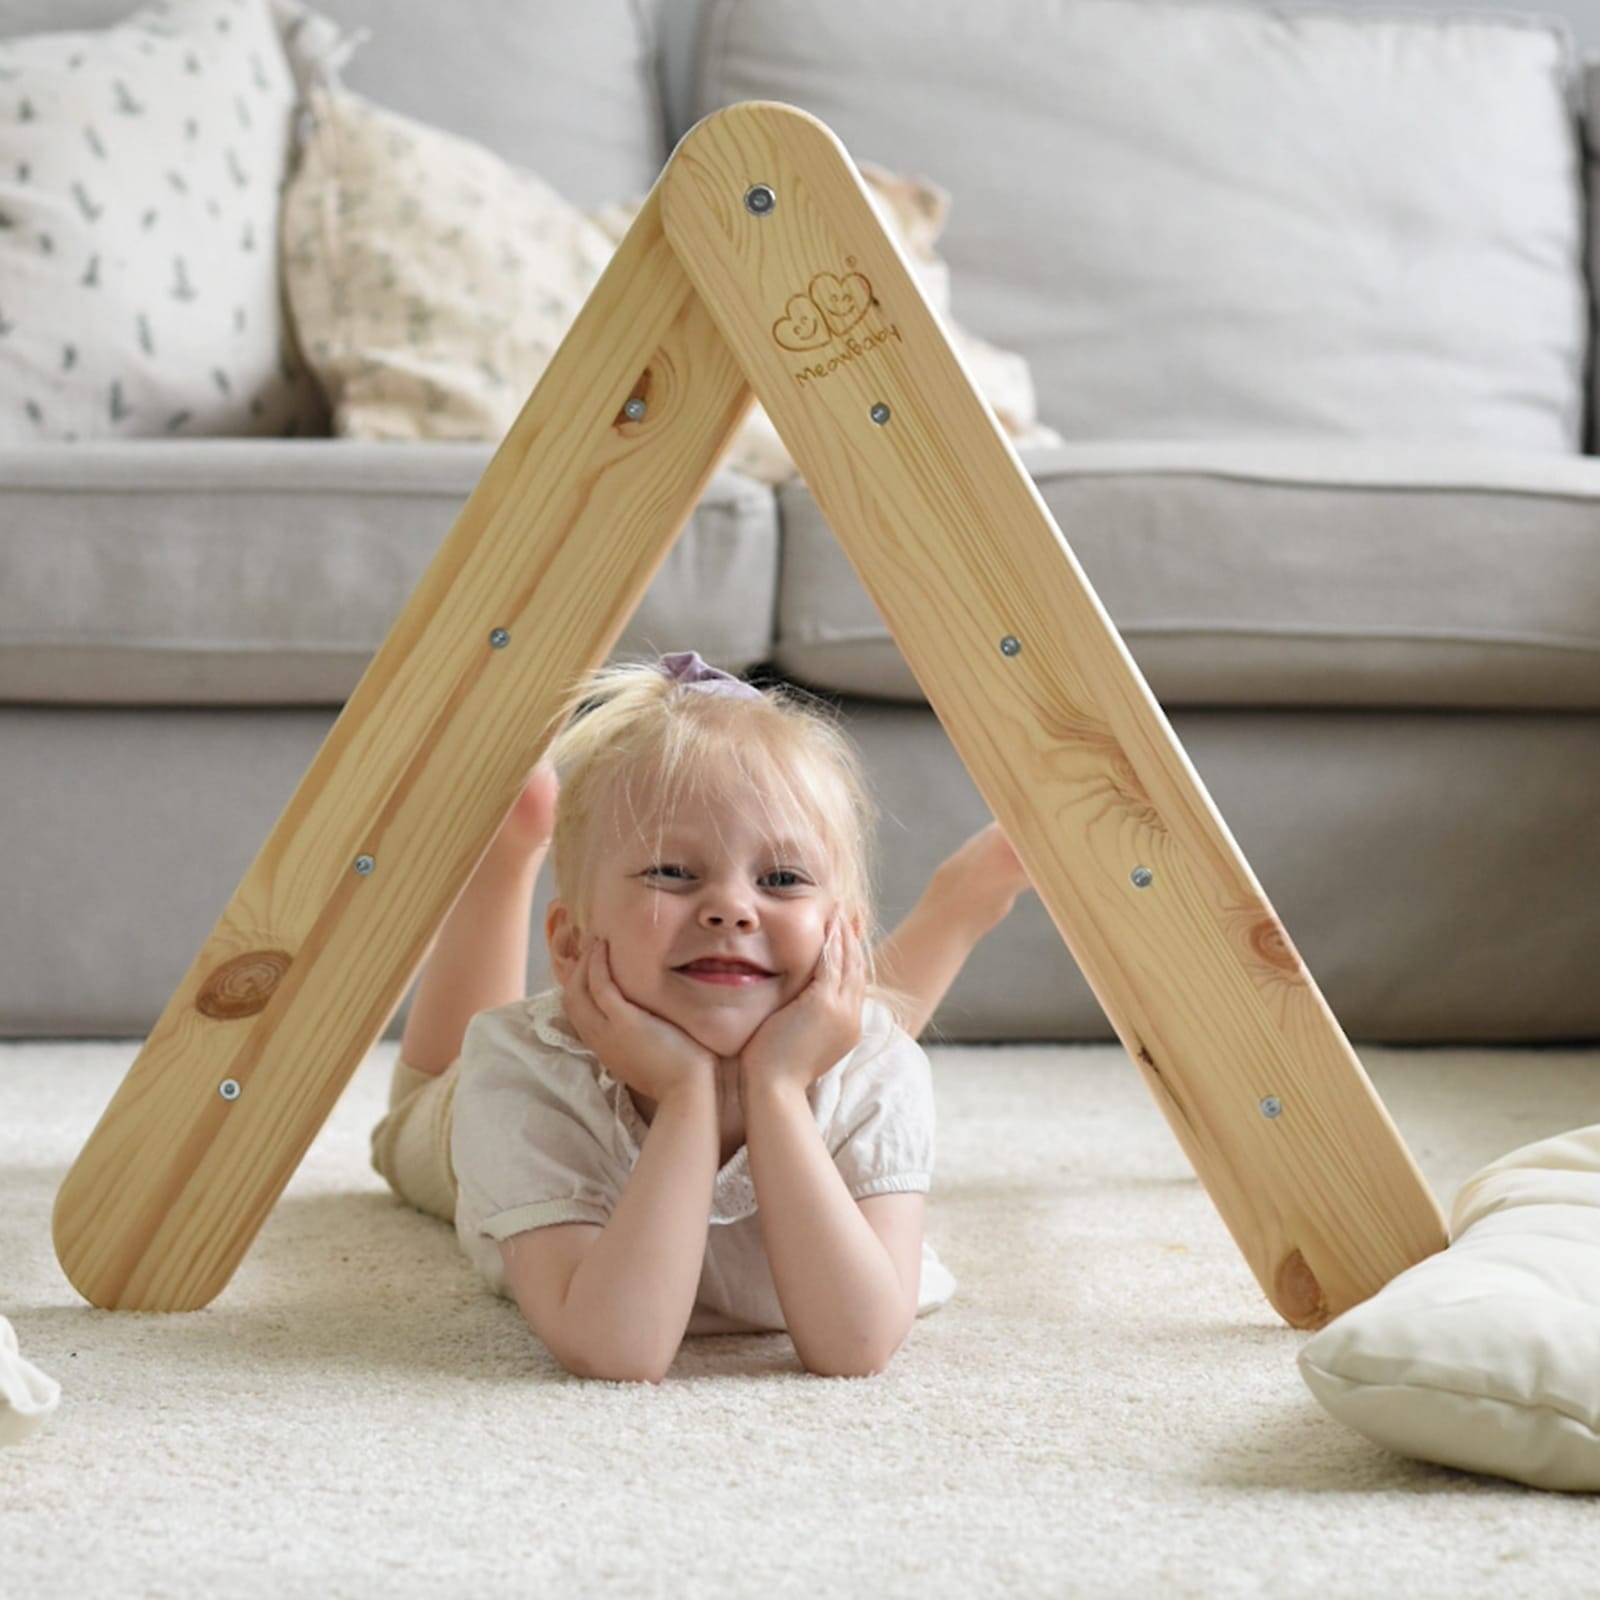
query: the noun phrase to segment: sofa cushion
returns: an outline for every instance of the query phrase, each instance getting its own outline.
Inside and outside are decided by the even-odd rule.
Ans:
[[[515,0],[450,0],[449,4],[397,4],[395,0],[315,0],[315,9],[370,35],[340,74],[347,87],[390,108],[483,144],[509,160],[538,172],[568,199],[583,205],[600,204],[650,188],[669,154],[655,70],[654,0]]]
[[[1424,1041],[1600,1038],[1600,989],[1592,974],[1600,841],[1593,814],[1600,789],[1600,717],[1549,714],[1176,709],[1172,727],[1333,1010],[1352,1038]],[[143,1038],[150,1030],[328,735],[338,710],[315,706],[151,707],[82,704],[0,707],[0,1036]],[[918,902],[936,866],[991,814],[935,716],[926,707],[855,699],[839,708],[879,806],[879,927],[889,930]],[[1036,894],[1026,894],[963,964],[939,1012],[936,1040],[1114,1038],[1105,1015]],[[1260,1302],[1257,1327],[1273,1345],[1251,1359],[1286,1370],[1292,1343]],[[1461,1064],[1460,1095],[1505,1065],[1491,1055]],[[531,940],[528,993],[549,983],[543,938]],[[542,929],[551,874],[540,873],[531,925]],[[1165,1600],[1153,1583],[1125,1594]],[[1537,1110],[1538,1080],[1528,1090],[1529,1116]],[[1299,1416],[1284,1423],[1315,1440]]]
[[[1158,699],[1167,705],[1268,706],[1273,705],[1600,708],[1600,460],[1360,445],[1077,444],[1025,457],[1043,498]],[[788,673],[821,689],[921,701],[921,689],[807,488],[798,481],[779,490],[784,539],[775,661]]]
[[[488,145],[503,156],[539,171],[564,194],[581,204],[598,204],[649,188],[668,155],[654,70],[655,35],[648,0],[516,0],[451,0],[450,4],[396,4],[396,0],[315,0],[314,9],[351,30],[364,29],[368,37],[342,73],[347,86],[382,103]],[[54,28],[102,26],[131,12],[135,0],[8,0],[0,10],[0,35]],[[284,27],[304,8],[294,0],[276,0]]]
[[[166,0],[107,28],[55,31],[0,39],[0,377],[0,443],[164,435],[322,433],[326,414],[318,388],[295,359],[278,293],[277,228],[296,94],[267,0]]]
[[[300,155],[283,200],[283,280],[300,345],[332,404],[334,432],[342,437],[394,440],[498,439],[508,431],[644,202],[642,197],[584,211],[554,191],[539,175],[502,160],[483,146],[398,114],[313,77],[306,84]],[[881,169],[867,169],[868,193],[940,312],[948,311],[948,275],[933,249],[947,199],[941,192]],[[1020,444],[1060,443],[1059,436],[1037,424],[1032,379],[1021,357],[995,348],[946,323],[959,354],[1005,430]],[[756,404],[739,429],[725,464],[767,483],[783,482],[797,471],[773,424]]]
[[[790,101],[823,118],[855,156],[925,175],[954,195],[943,250],[954,274],[957,315],[976,332],[1032,361],[1043,421],[1073,439],[1343,436],[1382,441],[1454,441],[1561,453],[1581,447],[1586,339],[1579,134],[1570,102],[1575,55],[1563,25],[1536,18],[1271,8],[1184,0],[1014,0],[940,8],[937,26],[917,0],[711,0],[699,48],[696,113],[748,97]]]
[[[1590,305],[1594,326],[1600,327],[1600,143],[1595,132],[1600,129],[1600,61],[1589,59],[1584,72],[1584,122],[1590,133],[1585,146],[1586,193],[1588,204],[1588,250]],[[1600,445],[1600,364],[1591,361],[1591,383],[1588,449],[1595,451]]]
[[[535,173],[507,163],[481,145],[386,109],[358,95],[311,86],[298,161],[283,201],[283,275],[297,336],[332,405],[334,432],[343,437],[395,440],[446,439],[499,440],[507,431],[614,251],[610,236]]]
[[[412,447],[329,440],[199,441],[118,443],[0,450],[0,489],[9,531],[0,544],[0,701],[203,705],[342,704],[399,614],[491,459],[490,444],[440,444]],[[691,647],[722,668],[739,671],[770,655],[777,563],[777,531],[772,491],[730,472],[715,476],[617,642],[617,654],[650,654]]]

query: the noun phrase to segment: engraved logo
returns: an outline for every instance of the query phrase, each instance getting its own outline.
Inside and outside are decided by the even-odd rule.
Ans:
[[[864,317],[872,302],[872,290],[869,281],[860,273],[854,272],[841,279],[831,274],[819,274],[811,281],[810,294],[813,301],[821,310],[835,336],[843,335]]]
[[[863,274],[852,272],[842,278],[832,273],[821,273],[813,277],[806,293],[792,296],[785,307],[785,315],[773,325],[774,337],[783,348],[798,352],[817,349],[850,330],[865,316],[872,303],[871,285]]]
[[[777,342],[786,349],[798,352],[817,348],[829,342],[832,335],[819,309],[808,295],[794,295],[788,302],[785,317],[773,324],[773,333]]]
[[[812,277],[806,291],[789,296],[783,315],[772,324],[773,337],[781,348],[797,353],[819,351],[838,341],[839,347],[829,357],[797,370],[794,377],[801,384],[829,376],[841,366],[871,351],[890,338],[901,339],[897,324],[853,333],[877,304],[869,278],[854,269],[854,257],[847,259],[845,273],[820,272]]]

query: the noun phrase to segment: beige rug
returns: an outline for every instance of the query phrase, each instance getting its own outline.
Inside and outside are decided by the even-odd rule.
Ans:
[[[366,1131],[381,1106],[392,1044],[365,1063],[231,1284],[207,1310],[174,1316],[95,1312],[78,1298],[55,1265],[48,1228],[55,1189],[136,1051],[136,1045],[55,1043],[0,1046],[0,1301],[29,1357],[63,1384],[61,1407],[30,1442],[0,1453],[0,1593],[5,1599],[472,1596],[1129,1596],[1591,1597],[1600,1591],[1600,1512],[1591,1498],[1555,1496],[1391,1457],[1325,1415],[1297,1376],[1297,1335],[1271,1313],[1132,1065],[1116,1047],[933,1047],[941,1142],[928,1231],[961,1285],[875,1380],[819,1380],[803,1374],[784,1335],[690,1341],[662,1387],[581,1383],[565,1376],[507,1305],[478,1287],[446,1227],[396,1204],[366,1164]],[[1442,1200],[1477,1166],[1517,1144],[1600,1118],[1600,1052],[1361,1049],[1370,1073]]]

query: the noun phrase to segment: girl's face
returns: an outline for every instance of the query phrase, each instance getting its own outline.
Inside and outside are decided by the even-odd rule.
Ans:
[[[674,1023],[720,1058],[736,1057],[763,1020],[788,1002],[812,979],[835,898],[828,865],[815,839],[803,838],[775,850],[759,820],[759,808],[721,802],[709,810],[684,808],[660,821],[648,817],[639,824],[616,815],[596,820],[595,853],[587,868],[591,918],[580,934],[608,940],[611,974],[628,1000]],[[551,925],[552,970],[563,983],[576,957],[570,938],[559,934],[569,915],[562,912]]]

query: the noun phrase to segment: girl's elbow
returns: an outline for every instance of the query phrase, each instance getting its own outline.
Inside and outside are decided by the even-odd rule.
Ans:
[[[661,1384],[675,1359],[676,1349],[651,1351],[616,1348],[607,1341],[598,1342],[573,1330],[554,1329],[542,1331],[529,1325],[564,1371],[573,1377],[614,1382],[637,1382]]]
[[[889,1357],[882,1359],[854,1359],[838,1361],[815,1361],[802,1357],[803,1364],[812,1375],[827,1378],[866,1378],[879,1375],[887,1369],[893,1353]]]
[[[611,1371],[602,1367],[579,1369],[568,1366],[567,1371],[574,1376],[588,1380],[618,1383],[636,1383],[659,1385],[665,1380],[666,1369],[650,1370],[621,1367]]]
[[[671,1366],[671,1360],[642,1361],[632,1357],[597,1357],[582,1351],[554,1352],[559,1363],[569,1375],[583,1379],[613,1382],[659,1384],[663,1382]]]
[[[845,1378],[862,1378],[880,1375],[888,1368],[904,1342],[905,1335],[901,1333],[888,1344],[864,1345],[825,1359],[799,1351],[802,1363],[815,1376]]]

